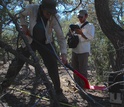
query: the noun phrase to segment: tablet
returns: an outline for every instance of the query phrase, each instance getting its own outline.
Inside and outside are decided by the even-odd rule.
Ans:
[[[80,27],[78,25],[72,24],[71,23],[70,27],[73,32],[75,29],[80,29]]]

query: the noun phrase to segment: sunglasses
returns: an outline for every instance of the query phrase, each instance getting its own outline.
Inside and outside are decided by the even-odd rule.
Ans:
[[[79,16],[76,18],[83,18],[85,16]]]

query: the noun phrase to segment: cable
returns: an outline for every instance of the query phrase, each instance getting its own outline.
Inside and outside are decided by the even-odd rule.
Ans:
[[[124,83],[124,81],[118,81],[120,82],[116,82],[110,85],[103,90],[106,90],[110,88],[115,85],[119,84]]]

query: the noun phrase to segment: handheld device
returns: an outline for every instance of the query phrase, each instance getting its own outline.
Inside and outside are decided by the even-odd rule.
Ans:
[[[75,29],[80,29],[80,27],[78,25],[72,24],[71,23],[70,28],[73,32]]]

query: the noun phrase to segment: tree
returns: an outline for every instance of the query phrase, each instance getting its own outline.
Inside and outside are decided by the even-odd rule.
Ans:
[[[98,20],[102,30],[109,40],[110,40],[114,47],[116,51],[116,55],[115,64],[113,67],[113,70],[119,70],[123,68],[124,60],[124,31],[119,25],[115,23],[114,18],[113,20],[112,15],[109,8],[109,0],[95,0],[95,8]]]

